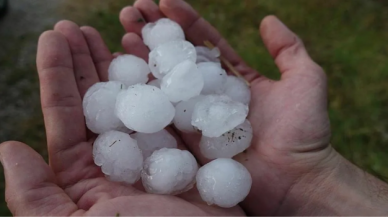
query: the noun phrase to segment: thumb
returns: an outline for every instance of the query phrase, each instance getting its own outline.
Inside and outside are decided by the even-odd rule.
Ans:
[[[300,73],[318,73],[324,75],[323,71],[309,56],[300,38],[286,27],[279,19],[274,16],[268,16],[261,21],[260,29],[260,33],[262,37],[264,43],[271,55],[275,60],[275,62],[279,69],[282,74],[283,79],[286,72],[293,72],[289,74]]]
[[[28,146],[22,143],[13,141],[11,142],[5,142],[0,145],[0,152],[1,162],[4,168],[6,186],[6,190],[5,190],[7,205],[13,215],[33,216],[34,215],[69,215],[75,212],[78,208],[71,200],[64,191],[55,184],[55,178],[54,174],[50,168],[45,162],[41,156]]]

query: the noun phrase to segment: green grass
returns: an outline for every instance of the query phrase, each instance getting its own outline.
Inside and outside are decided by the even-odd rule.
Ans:
[[[261,73],[271,78],[278,79],[279,75],[278,71],[262,42],[258,33],[258,27],[261,19],[270,14],[276,15],[287,25],[302,38],[312,58],[324,68],[328,76],[329,88],[329,112],[333,131],[332,143],[335,148],[347,158],[364,169],[385,180],[388,175],[388,84],[388,48],[386,41],[388,34],[388,3],[384,0],[256,0],[188,0],[205,18],[217,28],[244,59]],[[112,52],[122,50],[120,44],[121,38],[124,32],[118,20],[118,14],[121,8],[132,2],[127,0],[101,1],[95,5],[93,0],[85,1],[72,0],[73,10],[64,11],[65,16],[80,23],[96,27],[102,34]],[[45,156],[43,127],[41,115],[38,110],[35,116],[30,118],[26,123],[14,124],[22,129],[13,137],[30,144]],[[0,215],[8,215],[3,202],[0,206]],[[11,83],[21,78],[16,75],[9,78]],[[37,82],[35,77],[29,74],[28,79],[33,79]],[[38,105],[34,103],[33,109],[39,109]],[[36,83],[32,91],[38,91]],[[21,74],[26,73],[21,70],[15,71]]]

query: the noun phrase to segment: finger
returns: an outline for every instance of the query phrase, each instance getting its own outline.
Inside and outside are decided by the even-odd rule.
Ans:
[[[61,161],[70,161],[75,160],[71,154],[62,155],[65,150],[73,148],[74,145],[86,140],[86,134],[85,125],[82,108],[82,103],[81,99],[74,76],[71,52],[66,38],[60,33],[53,31],[49,31],[42,34],[39,39],[37,57],[37,64],[40,83],[41,101],[45,124],[50,158],[50,164],[54,170],[62,170]]]
[[[314,62],[310,58],[302,42],[296,34],[291,31],[278,19],[274,16],[269,16],[264,18],[261,24],[260,28],[260,32],[264,43],[271,55],[274,59],[279,69],[282,74],[282,78],[285,73],[289,71],[295,71],[300,73],[323,72],[319,66]]]
[[[141,31],[144,26],[146,22],[143,16],[139,10],[135,7],[129,6],[124,8],[123,8],[120,13],[120,21],[126,32],[132,32],[141,35]]]
[[[139,35],[130,32],[124,35],[122,41],[122,45],[127,54],[132,54],[139,57],[144,59],[147,63],[148,61],[148,56],[149,50],[145,44],[143,42]]]
[[[113,57],[109,50],[98,31],[97,30],[93,28],[88,26],[85,26],[80,28],[83,33],[85,39],[90,50],[90,53],[96,69],[99,77],[100,82],[101,81],[108,81],[108,69]]]
[[[256,71],[247,66],[244,62],[234,50],[215,28],[200,16],[189,4],[182,0],[161,0],[159,5],[161,10],[164,15],[180,24],[185,32],[186,38],[190,41],[195,45],[203,45],[205,40],[209,41],[220,49],[222,55],[236,68],[238,68],[240,73],[249,81],[256,79],[259,75]]]
[[[7,205],[12,213],[13,215],[28,216],[44,216],[56,215],[67,216],[75,213],[79,209],[65,193],[62,189],[57,186],[54,173],[50,170],[49,166],[45,163],[42,157],[27,145],[17,142],[6,142],[0,145],[0,150],[1,160],[4,170],[6,186],[6,190],[5,190]]]
[[[154,22],[163,17],[163,14],[159,9],[158,5],[152,0],[137,0],[134,4],[134,5],[141,13],[147,22]]]
[[[74,72],[77,84],[81,97],[83,97],[89,87],[99,81],[99,78],[95,67],[86,41],[81,30],[75,23],[68,21],[60,21],[55,25],[54,30],[59,32],[65,36],[68,42],[72,55]]]

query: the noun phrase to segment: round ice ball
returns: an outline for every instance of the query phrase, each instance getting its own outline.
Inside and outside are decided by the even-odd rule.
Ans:
[[[175,116],[173,120],[173,122],[176,128],[181,131],[187,133],[193,133],[198,132],[196,128],[191,124],[192,116],[194,109],[195,105],[202,99],[205,97],[201,95],[199,95],[188,100],[179,102],[175,107]]]
[[[144,133],[138,133],[140,132],[131,135],[137,142],[139,147],[142,151],[144,159],[148,158],[153,152],[162,148],[177,148],[177,143],[176,139],[166,130],[164,129],[155,133],[148,134]]]
[[[212,94],[218,94],[222,93],[225,84],[227,79],[227,75],[225,71],[226,70],[223,70],[219,64],[212,62],[204,62],[198,64],[198,71],[202,74],[204,82],[204,86],[201,92],[201,94],[205,95]]]
[[[184,41],[172,41],[163,44],[157,47],[149,53],[149,66],[153,75],[157,78],[161,79],[168,73],[178,64],[186,60],[189,60],[195,63],[196,59],[196,52],[194,46],[190,42]]]
[[[148,85],[153,86],[154,86],[160,89],[161,84],[161,80],[159,79],[155,79],[147,83]]]
[[[109,81],[119,81],[123,83],[128,86],[140,83],[146,83],[148,80],[148,75],[150,72],[148,65],[144,60],[136,56],[132,55],[124,54],[126,55],[121,55],[112,60],[108,70],[109,76]]]
[[[252,180],[250,173],[243,165],[236,161],[228,158],[220,158],[215,160],[214,160],[200,168],[196,176],[197,187],[199,191],[201,198],[210,205],[215,204],[224,208],[229,208],[237,205],[239,202],[243,201],[248,194],[251,188]]]
[[[129,87],[128,89],[118,94],[117,98],[115,111],[120,120],[130,129],[143,133],[155,133],[165,128],[169,124],[170,124],[175,114],[175,109],[167,97],[159,88],[152,86],[142,84],[138,84]]]
[[[163,149],[155,151],[150,157],[145,160],[142,172],[141,174],[143,185],[148,193],[161,194],[178,194],[186,191],[192,188],[195,182],[195,178],[198,168],[196,160],[192,154],[185,150],[161,148]]]
[[[83,111],[88,129],[97,134],[100,134],[110,130],[121,130],[125,128],[123,123],[120,120],[114,113],[116,98],[120,91],[126,88],[125,85],[120,82],[112,81],[107,82],[100,82],[93,85],[89,88],[85,95],[83,99]]]
[[[207,95],[195,105],[192,117],[192,121],[191,124],[198,129],[201,130],[203,135],[209,137],[218,137],[227,132],[231,130],[244,122],[248,114],[248,106],[243,104],[239,102],[234,101],[229,97],[225,95]]]
[[[99,135],[95,141],[93,147],[93,157],[95,164],[102,167],[102,172],[107,175],[110,180],[120,182],[124,182],[130,184],[132,184],[139,180],[143,162],[143,157],[141,151],[137,145],[137,141],[133,139],[127,134],[122,132],[116,131],[109,131]]]
[[[161,84],[161,90],[169,97],[170,101],[175,103],[183,100],[187,100],[195,96],[199,95],[204,85],[204,80],[201,73],[199,72],[196,64],[191,61],[187,60],[175,66],[170,73],[163,77]]]
[[[227,95],[235,101],[237,101],[247,105],[249,105],[251,97],[251,94],[249,86],[247,85],[245,81],[240,78],[233,76],[228,76],[226,80],[226,82],[224,86],[223,94]]]
[[[214,62],[219,64],[220,66],[220,61],[219,56],[220,58],[220,52],[219,48],[216,47],[212,49],[209,48],[204,46],[197,46],[195,47],[197,54],[197,63],[206,62]]]
[[[180,25],[170,19],[166,18],[162,18],[153,23],[149,23],[143,27],[142,32],[142,36],[145,44],[152,50],[158,46],[167,42],[174,41],[184,40],[185,38],[184,32]]]
[[[250,146],[252,140],[253,134],[251,125],[249,121],[245,120],[243,124],[239,125],[234,129],[223,134],[219,137],[215,137],[211,138],[210,137],[202,136],[200,143],[200,148],[201,152],[205,157],[209,159],[222,158],[230,158],[242,152]]]

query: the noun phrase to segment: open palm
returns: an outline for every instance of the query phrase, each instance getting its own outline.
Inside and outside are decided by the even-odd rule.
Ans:
[[[281,81],[269,80],[247,66],[213,27],[199,16],[189,5],[180,0],[162,0],[159,7],[151,0],[141,0],[136,2],[134,7],[127,7],[121,12],[120,19],[128,33],[123,37],[122,43],[126,52],[147,59],[149,52],[139,36],[145,22],[151,22],[165,16],[178,22],[185,31],[188,40],[197,45],[202,45],[204,40],[209,40],[219,47],[223,56],[229,60],[251,83],[252,99],[249,118],[254,130],[254,137],[251,148],[234,158],[245,165],[252,174],[253,182],[251,193],[241,205],[226,210],[215,206],[209,206],[202,202],[195,188],[179,196],[167,196],[146,194],[138,184],[131,186],[107,181],[98,167],[94,165],[92,157],[92,142],[96,137],[86,130],[82,109],[82,97],[90,86],[97,82],[107,80],[107,72],[112,56],[97,31],[90,27],[80,27],[69,21],[59,22],[52,31],[44,32],[39,41],[37,61],[41,91],[41,101],[45,122],[50,162],[49,167],[39,155],[26,145],[16,142],[5,142],[0,147],[1,159],[4,166],[7,186],[6,193],[8,206],[14,215],[205,215],[244,215],[243,209],[250,214],[272,214],[294,209],[288,206],[287,201],[298,195],[298,186],[312,181],[311,177],[318,177],[310,172],[330,158],[332,151],[329,145],[330,127],[326,109],[326,82],[324,73],[316,64],[311,61],[299,39],[274,17],[268,17],[262,22],[261,33],[265,43],[276,62],[282,75]],[[198,148],[199,136],[183,134],[170,129],[182,149],[189,149],[196,157],[201,165],[208,161],[201,156]]]

